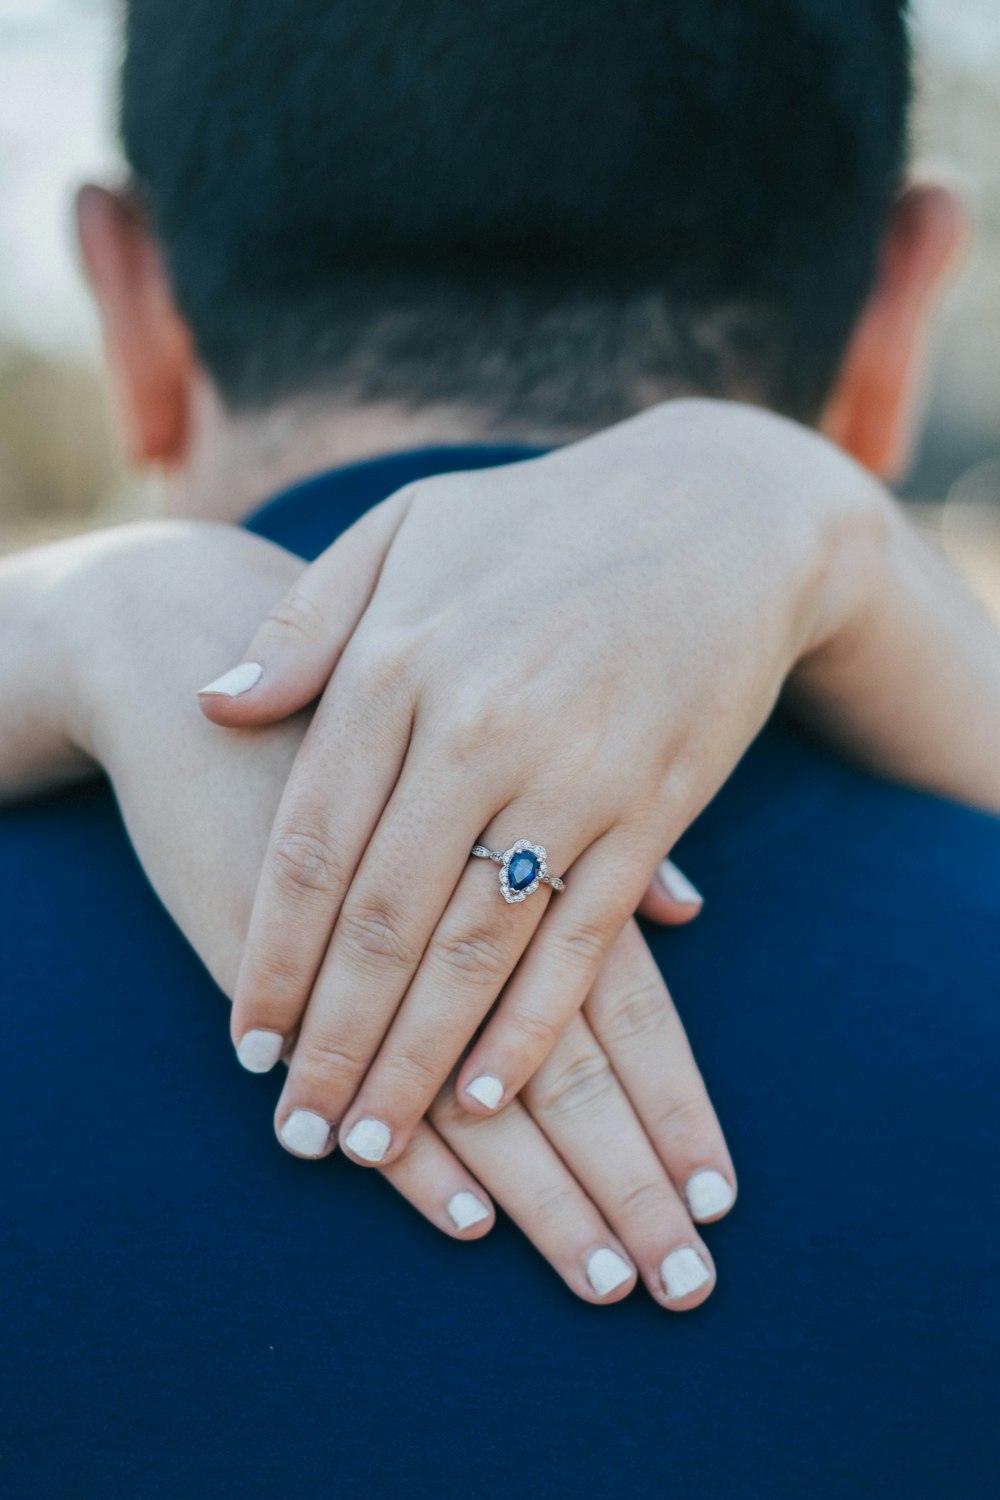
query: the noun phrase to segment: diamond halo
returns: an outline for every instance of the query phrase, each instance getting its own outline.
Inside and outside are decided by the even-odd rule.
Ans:
[[[536,890],[548,872],[546,849],[542,846],[521,838],[503,852],[499,873],[499,881],[502,896],[507,903],[514,904],[523,901]],[[517,889],[512,885],[510,875],[510,866],[513,859],[523,853],[527,853],[534,857],[536,864],[535,874],[529,884]]]

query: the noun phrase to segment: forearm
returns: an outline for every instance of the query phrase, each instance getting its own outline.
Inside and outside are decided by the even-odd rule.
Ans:
[[[219,672],[261,613],[271,607],[302,569],[299,558],[234,528],[173,526],[156,539],[148,528],[103,560],[102,608],[93,612],[71,658],[73,741],[109,773],[133,846],[161,900],[222,988],[231,995],[271,823],[305,727],[304,715],[265,730],[219,732],[197,712],[195,689]]]
[[[61,613],[57,601],[83,560],[93,553],[85,542],[54,544],[4,559],[0,564],[0,703],[0,801],[26,795],[84,776],[96,768],[71,737],[66,714],[69,688],[68,656],[60,626]]]
[[[788,697],[795,712],[854,757],[883,774],[950,797],[1000,812],[1000,631],[945,558],[914,529],[898,506],[886,498],[880,508],[881,530],[875,561],[866,568],[866,582],[848,619],[800,663],[791,680]]]
[[[902,509],[873,476],[817,434],[771,414],[717,402],[689,401],[662,408],[648,420],[660,423],[659,444],[671,457],[670,483],[691,485],[699,497],[717,498],[721,475],[752,523],[742,534],[734,526],[745,568],[759,572],[766,585],[752,614],[758,623],[784,608],[793,645],[780,674],[789,678],[784,698],[796,714],[856,759],[880,773],[959,800],[1000,811],[1000,632],[951,565],[913,526]],[[701,613],[726,612],[726,596],[720,588]],[[759,634],[764,642],[781,636],[782,629]]]
[[[0,798],[26,795],[105,768],[113,783],[134,847],[161,899],[223,988],[231,993],[269,828],[305,726],[302,717],[268,730],[222,733],[197,713],[194,689],[217,672],[259,618],[287,588],[303,566],[296,557],[235,528],[168,524],[130,526],[39,549],[4,561],[0,569],[0,702]]]

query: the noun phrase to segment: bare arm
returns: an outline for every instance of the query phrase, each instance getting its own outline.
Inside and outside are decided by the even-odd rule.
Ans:
[[[890,777],[1000,813],[1000,630],[946,558],[912,526],[899,507],[886,498],[881,507],[883,531],[875,568],[860,606],[825,641],[803,657],[789,683],[788,703],[804,721],[862,763]]]
[[[67,552],[26,559],[33,579],[58,578],[59,691],[52,693],[53,719],[37,718],[36,740],[61,755],[58,728],[86,764],[102,764],[111,776],[133,844],[157,892],[223,989],[231,995],[268,830],[307,722],[305,714],[271,729],[220,734],[198,713],[190,691],[191,674],[204,675],[219,652],[231,651],[261,608],[268,608],[301,568],[299,560],[247,534],[228,528],[142,527],[85,541]],[[445,1088],[417,1129],[408,1150],[385,1170],[391,1183],[446,1234],[477,1238],[492,1226],[492,1192],[578,1296],[602,1304],[627,1295],[641,1274],[654,1297],[672,1310],[691,1308],[710,1294],[714,1280],[711,1257],[693,1222],[725,1214],[735,1196],[735,1179],[723,1138],[662,979],[634,925],[608,963],[588,1018],[581,1018],[523,1106],[499,1120],[469,1122]],[[602,1106],[571,1130],[560,1101],[583,1072],[608,1075]],[[331,1149],[328,1130],[315,1115],[294,1122],[280,1114],[276,1124],[284,1144],[302,1156],[321,1156]],[[629,1042],[627,1017],[640,993],[648,997],[646,1044],[640,1049]],[[684,1132],[664,1123],[665,1079],[684,1111]],[[613,1135],[632,1175],[611,1172],[599,1143]],[[242,1055],[245,1065],[260,1072],[259,1052]],[[655,1237],[643,1227],[657,1204]]]
[[[315,562],[256,633],[235,676],[214,681],[202,694],[205,714],[227,727],[267,723],[323,695],[275,819],[236,990],[232,1023],[234,1044],[251,1028],[298,1036],[284,1102],[338,1120],[347,1151],[356,1121],[378,1121],[384,1157],[401,1150],[433,1091],[468,1045],[456,1091],[471,1114],[505,1107],[534,1072],[585,999],[596,972],[662,859],[725,781],[792,678],[792,702],[874,769],[986,807],[1000,808],[1000,681],[995,628],[872,477],[818,435],[760,410],[705,401],[678,401],[542,458],[500,469],[426,479],[386,501]],[[518,859],[521,886],[499,888],[468,861],[472,844]],[[567,878],[558,896],[540,886],[546,872]]]

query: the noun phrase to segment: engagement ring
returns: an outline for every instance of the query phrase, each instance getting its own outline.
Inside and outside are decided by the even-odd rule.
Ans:
[[[490,859],[499,865],[499,883],[502,896],[508,904],[522,902],[544,882],[557,892],[565,889],[564,880],[548,873],[546,848],[521,838],[503,852],[494,851],[481,844],[473,845],[471,857]]]

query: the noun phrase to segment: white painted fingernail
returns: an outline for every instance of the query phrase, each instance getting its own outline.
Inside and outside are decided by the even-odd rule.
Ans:
[[[264,1029],[253,1029],[244,1034],[236,1046],[238,1060],[244,1068],[253,1073],[265,1073],[271,1070],[280,1058],[283,1049],[284,1041],[282,1034]]]
[[[606,1296],[630,1279],[632,1275],[632,1267],[617,1252],[609,1248],[601,1248],[592,1252],[586,1262],[587,1277],[594,1292],[599,1296]]]
[[[658,875],[661,883],[671,898],[680,904],[691,905],[703,905],[703,897],[694,885],[671,860],[665,859],[659,866]]]
[[[198,695],[216,695],[234,698],[245,693],[255,686],[263,674],[263,667],[257,662],[243,662],[199,690]]]
[[[456,1228],[462,1231],[489,1218],[490,1211],[480,1198],[470,1191],[463,1190],[454,1194],[447,1204],[447,1211]]]
[[[301,1109],[292,1112],[279,1129],[280,1138],[285,1146],[297,1154],[307,1157],[319,1157],[324,1151],[329,1141],[331,1130],[327,1120],[314,1112]]]
[[[685,1193],[688,1205],[693,1218],[698,1221],[714,1218],[728,1210],[734,1201],[735,1195],[733,1188],[724,1176],[714,1169],[703,1169],[694,1173],[687,1182]]]
[[[673,1251],[665,1257],[661,1265],[661,1276],[668,1298],[675,1299],[686,1297],[706,1283],[710,1278],[711,1274],[708,1267],[697,1252],[692,1247],[684,1246]]]
[[[366,1161],[377,1163],[383,1159],[388,1149],[391,1139],[391,1131],[384,1122],[373,1118],[362,1118],[356,1122],[347,1135],[345,1145],[355,1155]]]
[[[470,1096],[489,1109],[495,1109],[503,1096],[504,1088],[503,1081],[493,1075],[481,1075],[473,1080],[467,1087],[466,1091]]]

